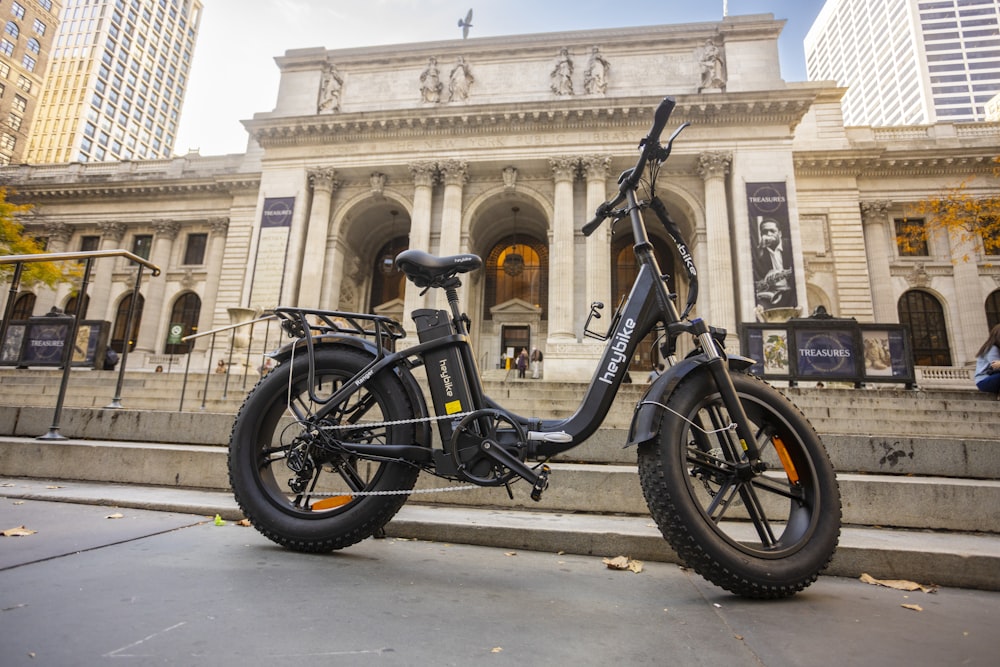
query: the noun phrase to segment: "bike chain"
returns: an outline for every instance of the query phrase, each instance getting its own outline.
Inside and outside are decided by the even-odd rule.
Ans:
[[[460,486],[442,487],[423,489],[371,491],[315,492],[298,494],[311,497],[324,497],[347,496],[355,497],[366,496],[381,496],[419,494],[473,490],[481,487],[477,485],[464,485]],[[446,415],[439,415],[399,420],[359,424],[318,426],[322,430],[330,431],[362,428],[375,428],[414,423],[423,423],[440,420],[461,418],[473,413],[471,411]]]

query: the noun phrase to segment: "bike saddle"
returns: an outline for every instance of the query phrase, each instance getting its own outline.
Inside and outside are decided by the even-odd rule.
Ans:
[[[440,286],[449,279],[460,273],[466,273],[481,268],[483,259],[474,254],[464,254],[442,257],[435,256],[417,249],[411,249],[402,252],[395,258],[395,267],[400,270],[418,287],[429,287]]]

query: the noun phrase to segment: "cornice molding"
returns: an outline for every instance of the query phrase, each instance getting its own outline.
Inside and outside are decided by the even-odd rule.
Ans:
[[[35,202],[46,199],[67,199],[99,197],[154,197],[184,195],[226,195],[241,191],[250,191],[258,189],[260,185],[260,176],[249,178],[220,181],[215,180],[207,181],[160,182],[150,181],[126,182],[95,182],[84,179],[72,182],[48,183],[33,183],[29,181],[17,183],[17,192],[10,197],[11,201],[18,202],[28,201]]]
[[[933,176],[937,175],[960,176],[991,173],[995,165],[993,161],[995,151],[984,151],[978,148],[972,151],[967,147],[948,147],[942,146],[900,155],[890,151],[874,149],[847,149],[839,151],[811,152],[795,152],[794,163],[797,174],[807,176],[828,176],[881,177],[905,175],[914,176]]]
[[[430,136],[479,135],[602,129],[648,125],[659,98],[643,97],[614,99],[592,98],[496,105],[488,104],[456,108],[404,109],[373,112],[269,118],[260,116],[243,124],[251,135],[263,148],[288,147],[358,141],[411,139]],[[781,125],[793,129],[812,105],[819,91],[812,89],[791,89],[778,91],[708,95],[686,95],[677,97],[677,106],[671,119],[672,125],[684,122],[716,126]]]

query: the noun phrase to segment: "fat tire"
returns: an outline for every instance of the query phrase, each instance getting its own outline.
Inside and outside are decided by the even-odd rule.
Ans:
[[[841,504],[835,472],[819,437],[805,416],[786,397],[759,378],[736,372],[732,376],[735,389],[758,437],[763,459],[771,461],[770,478],[758,482],[786,488],[800,496],[796,501],[757,487],[753,490],[775,509],[764,514],[768,522],[775,522],[777,540],[770,546],[745,532],[751,522],[724,515],[709,516],[713,495],[705,490],[710,485],[695,476],[708,443],[730,435],[725,431],[706,435],[691,424],[713,411],[726,422],[721,398],[706,367],[688,375],[667,398],[657,438],[639,447],[639,473],[645,499],[657,526],[684,563],[706,579],[731,592],[747,598],[770,599],[789,597],[811,584],[832,559],[840,534]],[[787,449],[800,483],[793,485],[779,460],[772,436],[777,436]],[[722,455],[722,446],[712,456],[724,456],[730,465],[734,457]],[[740,514],[737,508],[722,511]]]
[[[284,463],[268,458],[276,438],[288,440],[300,427],[289,427],[289,396],[304,397],[307,390],[309,363],[306,355],[302,354],[279,365],[258,382],[239,410],[231,432],[228,459],[229,479],[238,505],[254,527],[267,538],[292,550],[317,553],[344,548],[374,535],[396,514],[408,498],[406,494],[357,496],[341,507],[315,511],[293,504],[295,494],[287,487],[287,479],[295,475]],[[345,345],[316,348],[314,383],[321,384],[319,392],[330,394],[330,386],[338,382],[345,382],[371,362],[372,356]],[[403,384],[392,371],[386,370],[370,378],[364,388],[373,400],[375,422],[413,419],[414,410]],[[364,479],[364,491],[410,491],[415,485],[420,469],[400,462],[363,462],[353,462],[372,470]],[[411,423],[387,426],[383,437],[399,444],[414,444],[415,426]],[[297,402],[300,409],[312,410],[311,402],[304,398]]]

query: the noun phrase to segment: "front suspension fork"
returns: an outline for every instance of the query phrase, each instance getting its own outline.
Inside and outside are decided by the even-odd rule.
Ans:
[[[740,445],[753,469],[758,469],[760,454],[755,435],[749,427],[749,419],[736,392],[728,367],[708,326],[700,317],[689,322],[690,331],[698,340],[703,353],[708,359],[707,366],[721,395],[723,402],[736,425],[736,432]]]

